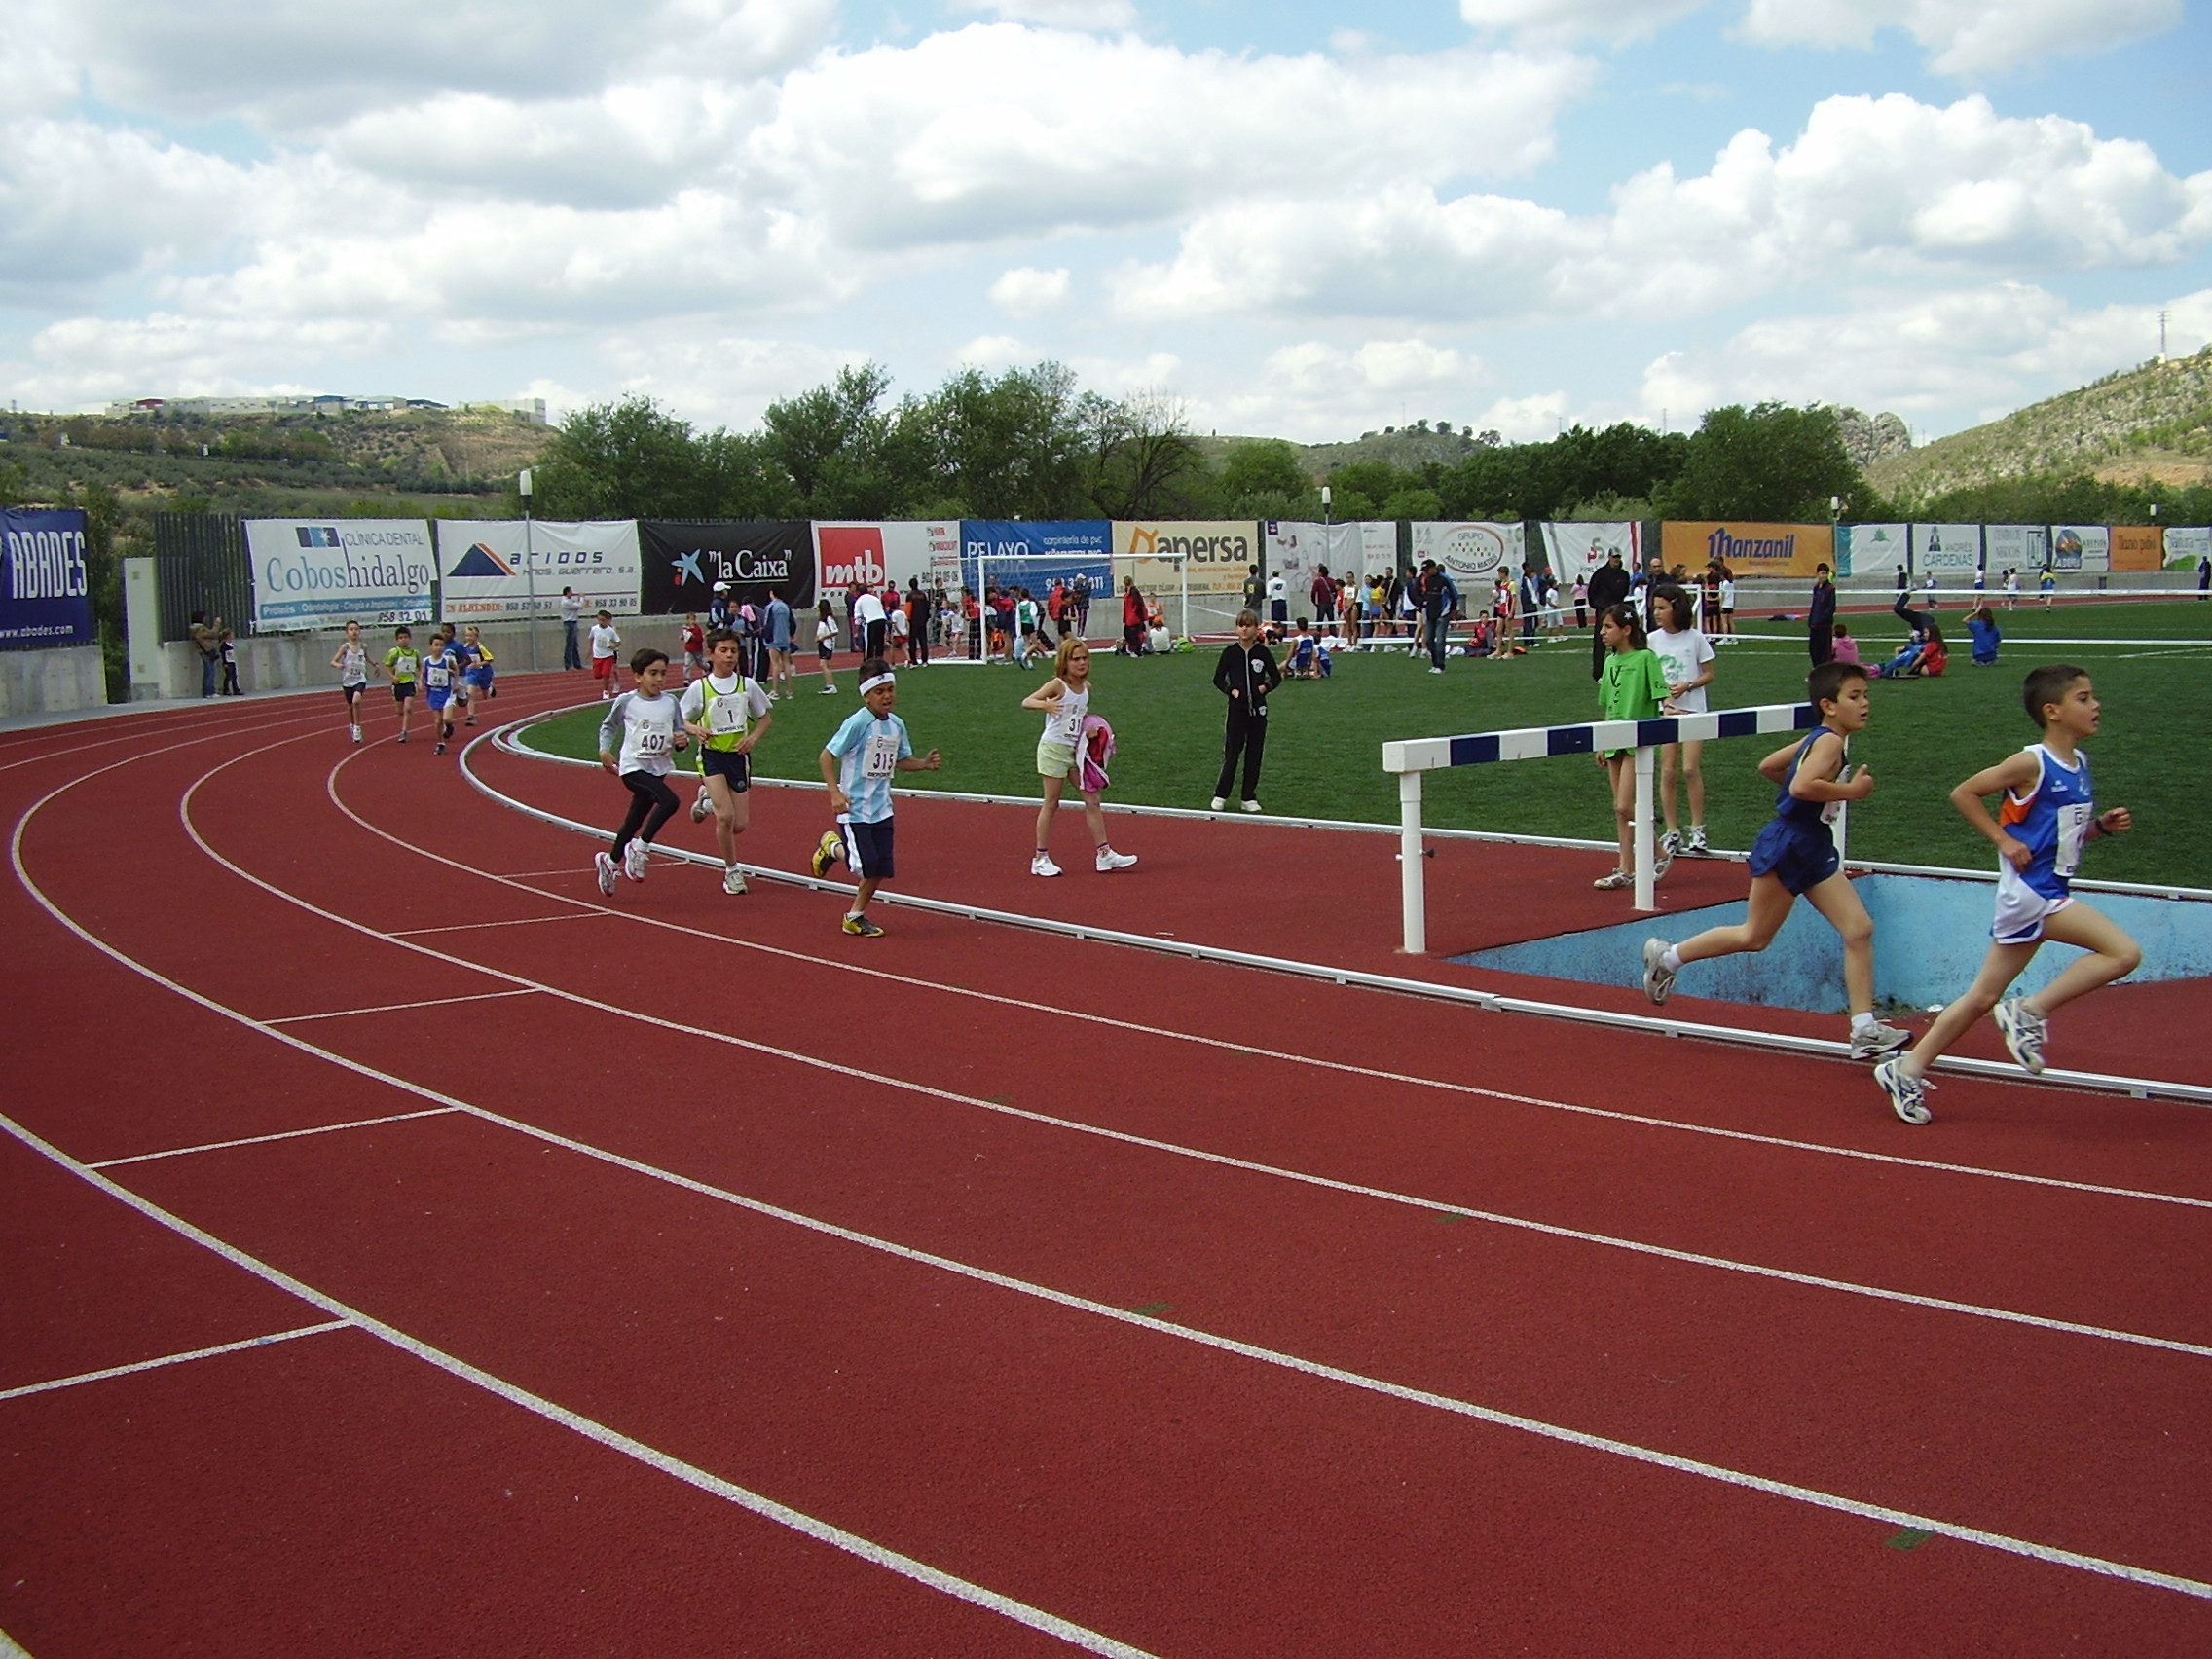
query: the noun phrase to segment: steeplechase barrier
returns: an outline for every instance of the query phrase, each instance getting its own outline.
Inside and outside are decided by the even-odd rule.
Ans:
[[[1798,703],[1628,720],[1601,721],[1387,742],[1382,747],[1382,769],[1399,777],[1403,952],[1425,955],[1425,849],[1422,823],[1423,774],[1431,770],[1634,749],[1634,905],[1639,911],[1655,912],[1656,850],[1652,828],[1654,756],[1666,744],[1809,730],[1819,721],[1814,705]],[[1844,827],[1840,811],[1835,827],[1838,847],[1842,848]]]

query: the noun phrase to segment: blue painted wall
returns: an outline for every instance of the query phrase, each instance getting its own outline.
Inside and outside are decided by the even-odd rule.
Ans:
[[[1874,873],[1854,883],[1875,924],[1876,997],[1925,1007],[1949,1001],[1968,986],[1986,953],[1995,890],[1993,883]],[[1766,952],[1685,964],[1677,986],[1681,995],[1823,1013],[1846,1010],[1841,950],[1834,933],[1809,904],[1800,903]],[[1640,986],[1641,942],[1655,934],[1677,942],[1708,928],[1742,923],[1747,905],[1740,903],[1646,918],[1604,929],[1480,951],[1455,960],[1475,966],[1606,985]],[[2212,977],[2212,903],[2099,893],[2083,898],[2142,944],[2145,960],[2130,981]],[[2038,954],[2018,982],[2022,995],[2042,988],[2081,952],[2053,942]]]

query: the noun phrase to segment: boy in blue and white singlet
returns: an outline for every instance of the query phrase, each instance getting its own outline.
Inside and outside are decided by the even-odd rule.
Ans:
[[[426,705],[435,723],[435,755],[445,754],[453,729],[452,704],[461,670],[460,660],[448,650],[445,636],[433,635],[429,652],[421,659],[419,672]]]
[[[840,829],[825,832],[810,862],[817,878],[841,859],[860,879],[853,904],[842,920],[843,933],[873,939],[885,931],[868,920],[865,912],[880,882],[896,875],[890,780],[896,772],[940,769],[942,760],[937,749],[915,757],[905,724],[892,712],[896,700],[895,678],[878,657],[862,664],[860,688],[864,706],[843,722],[820,754],[821,768]]]
[[[2043,729],[2042,741],[1963,782],[1950,793],[1953,805],[2000,851],[1999,886],[1989,952],[1972,987],[1941,1013],[1917,1046],[1874,1073],[1899,1118],[1914,1124],[1930,1122],[1925,1073],[1960,1036],[1992,1011],[2009,1054],[2032,1075],[2044,1071],[2048,1016],[2060,1006],[2124,977],[2140,963],[2141,949],[2120,928],[2072,895],[2070,885],[2087,840],[2130,830],[2133,817],[2125,806],[2096,811],[2087,757],[2079,746],[2098,731],[2101,711],[2088,673],[2073,665],[2050,665],[2030,671],[2022,691],[2027,714]],[[2033,995],[2005,997],[2046,938],[2087,951]],[[1991,794],[2003,796],[1996,818],[1983,805]]]
[[[1874,786],[1870,771],[1862,765],[1855,778],[1847,761],[1849,737],[1863,729],[1870,716],[1867,673],[1861,665],[1830,660],[1815,668],[1807,678],[1808,696],[1822,719],[1804,739],[1773,753],[1759,763],[1760,773],[1781,787],[1772,818],[1755,838],[1749,862],[1752,881],[1744,924],[1712,928],[1675,946],[1656,937],[1645,941],[1642,954],[1644,989],[1654,1003],[1665,1003],[1682,964],[1732,954],[1762,951],[1772,942],[1801,894],[1835,928],[1844,945],[1844,977],[1851,1015],[1850,1053],[1855,1060],[1878,1059],[1894,1053],[1911,1039],[1908,1032],[1877,1020],[1873,1009],[1873,923],[1842,868],[1831,827],[1844,802],[1868,798]]]

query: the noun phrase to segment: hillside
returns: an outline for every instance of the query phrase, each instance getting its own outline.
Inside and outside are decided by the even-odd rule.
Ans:
[[[1866,470],[1870,483],[1888,498],[1908,504],[1959,488],[2024,476],[2089,473],[2113,482],[2134,482],[2149,478],[2175,485],[2212,481],[2212,346],[2192,356],[2150,363],[2014,412],[2002,419],[1876,462]]]

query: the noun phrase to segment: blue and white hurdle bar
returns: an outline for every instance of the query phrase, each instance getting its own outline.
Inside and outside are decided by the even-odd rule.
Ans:
[[[1666,744],[1808,730],[1819,722],[1814,705],[1798,703],[1628,720],[1603,721],[1388,742],[1382,746],[1382,769],[1399,777],[1403,952],[1426,953],[1422,773],[1447,768],[1635,749],[1634,904],[1637,911],[1655,912],[1655,843],[1652,827],[1654,756]],[[1839,850],[1843,842],[1842,813],[1834,824]]]

